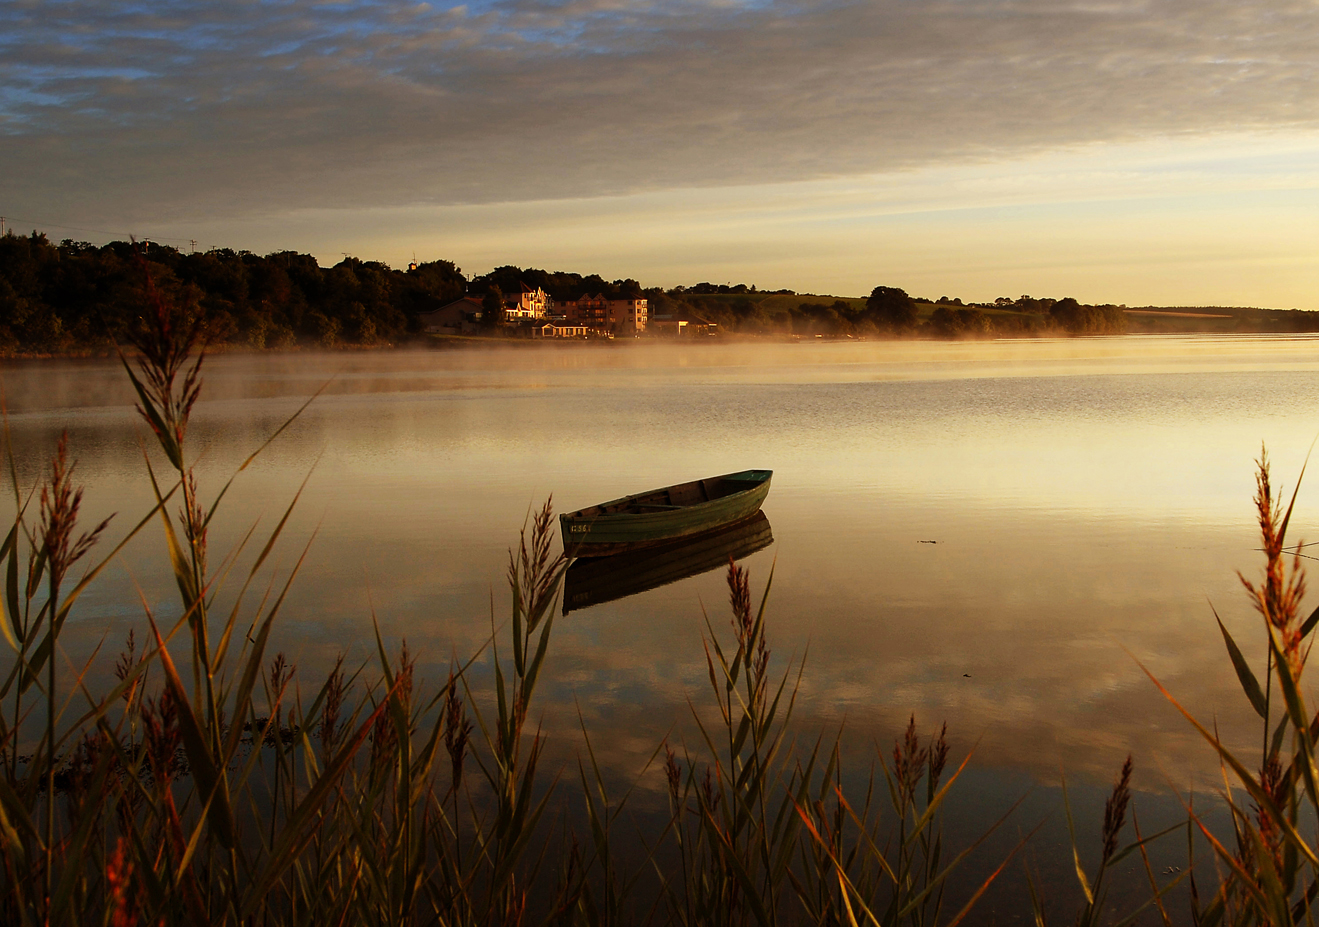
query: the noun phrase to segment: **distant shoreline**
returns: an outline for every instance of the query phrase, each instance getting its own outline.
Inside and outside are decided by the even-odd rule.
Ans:
[[[25,237],[8,232],[0,236],[0,359],[21,360],[114,356],[113,343],[128,344],[149,316],[167,311],[217,353],[392,350],[453,350],[582,341],[619,344],[640,333],[641,340],[721,343],[899,339],[973,340],[1064,337],[1096,334],[1291,333],[1319,330],[1319,312],[1212,306],[1135,306],[1083,303],[1072,297],[1003,296],[989,301],[923,297],[883,284],[863,298],[762,289],[743,283],[648,287],[631,278],[609,281],[598,275],[505,266],[471,278],[451,261],[413,262],[406,271],[351,257],[325,268],[311,255],[288,252],[260,255],[223,249],[187,253],[155,243],[114,242],[100,247],[66,240],[56,245],[39,232]]]
[[[1217,319],[1234,317],[1230,314],[1217,314],[1213,313],[1157,310],[1126,309],[1125,313],[1129,316],[1163,317]]]
[[[902,337],[860,337],[731,334],[685,338],[640,338],[532,339],[504,336],[423,335],[397,343],[367,345],[353,344],[326,345],[284,345],[260,348],[240,344],[208,346],[207,354],[216,357],[343,356],[400,353],[442,353],[499,349],[518,351],[546,351],[580,349],[607,351],[660,349],[666,347],[713,348],[737,345],[848,344],[947,344],[1025,342],[1048,340],[1086,340],[1166,335],[1227,337],[1236,336],[1319,334],[1319,332],[1233,329],[1133,331],[1109,334],[1069,334],[1053,332],[981,337],[944,338],[921,335]],[[48,361],[117,361],[118,353],[112,349],[99,347],[57,352],[19,352],[0,354],[0,368],[12,364],[38,364]],[[1221,320],[1234,318],[1230,315],[1154,310],[1127,310],[1128,314],[1152,319],[1189,320]],[[124,347],[123,355],[133,360],[138,355],[134,348]]]

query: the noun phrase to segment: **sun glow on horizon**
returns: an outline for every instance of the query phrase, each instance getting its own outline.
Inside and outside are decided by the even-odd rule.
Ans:
[[[815,181],[678,189],[629,195],[449,206],[424,204],[375,208],[292,210],[240,221],[183,220],[167,231],[229,241],[254,250],[304,249],[333,264],[345,252],[402,267],[412,259],[450,259],[472,274],[504,264],[600,273],[608,278],[634,277],[647,286],[673,286],[706,280],[838,295],[863,295],[878,283],[901,286],[916,295],[983,300],[1026,293],[1132,305],[1235,305],[1319,309],[1319,271],[1310,246],[1319,233],[1319,132],[1278,132],[1081,146],[1012,158]]]

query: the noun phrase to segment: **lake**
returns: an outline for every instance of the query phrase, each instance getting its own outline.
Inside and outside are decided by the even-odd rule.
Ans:
[[[320,386],[322,393],[234,484],[210,537],[213,565],[252,527],[269,530],[306,479],[272,574],[282,580],[315,535],[272,645],[289,654],[306,686],[317,685],[340,652],[355,664],[373,657],[372,614],[391,650],[405,637],[422,680],[438,686],[452,661],[476,653],[508,611],[507,556],[530,512],[551,496],[558,512],[678,481],[754,467],[775,470],[765,510],[774,542],[745,559],[757,600],[772,572],[767,631],[776,661],[805,661],[795,718],[803,736],[839,729],[855,763],[888,749],[912,714],[924,734],[946,722],[956,761],[974,747],[973,818],[1033,786],[1048,806],[1062,774],[1094,804],[1130,752],[1142,790],[1213,789],[1219,770],[1211,752],[1144,675],[1142,663],[1199,717],[1216,721],[1231,744],[1255,745],[1259,733],[1225,656],[1211,606],[1255,660],[1264,638],[1235,573],[1261,569],[1253,505],[1255,459],[1264,443],[1288,495],[1319,427],[1319,340],[1312,337],[1142,337],[976,343],[616,344],[419,352],[211,357],[190,437],[205,497]],[[725,575],[717,570],[558,617],[538,710],[554,758],[569,763],[587,729],[602,763],[623,779],[637,778],[660,742],[693,737],[692,709],[709,703],[703,636],[728,633]],[[122,535],[152,504],[142,460],[144,436],[121,370],[107,361],[10,363],[2,369],[13,445],[23,487],[38,479],[59,431],[67,428],[89,520],[118,512],[109,535]],[[78,660],[102,641],[114,653],[131,627],[143,633],[142,602],[165,617],[178,612],[157,528],[139,536],[70,618],[69,653]],[[1319,537],[1319,485],[1301,488],[1291,538]]]

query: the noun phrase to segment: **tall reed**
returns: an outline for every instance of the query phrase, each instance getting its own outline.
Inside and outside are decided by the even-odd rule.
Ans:
[[[893,751],[892,766],[879,754],[859,805],[848,798],[843,783],[843,749],[840,734],[797,748],[789,724],[800,686],[802,664],[773,672],[766,627],[767,583],[758,607],[753,607],[748,572],[731,562],[728,571],[732,638],[725,646],[707,616],[707,673],[719,724],[713,727],[697,713],[698,749],[678,752],[666,746],[665,774],[672,814],[669,832],[680,870],[664,879],[669,920],[685,925],[812,924],[926,925],[959,923],[1008,864],[1006,859],[974,890],[968,903],[950,918],[941,920],[943,892],[951,877],[994,829],[949,859],[945,855],[940,821],[943,803],[970,756],[944,781],[949,754],[945,728],[922,746],[914,717]]]
[[[1198,721],[1150,674],[1159,689],[1216,751],[1222,766],[1222,801],[1230,813],[1231,834],[1216,834],[1202,817],[1187,807],[1193,823],[1211,847],[1223,870],[1216,886],[1206,894],[1191,876],[1192,919],[1198,924],[1313,924],[1319,892],[1319,844],[1310,833],[1319,805],[1319,772],[1314,748],[1319,737],[1319,716],[1307,707],[1302,679],[1319,616],[1319,608],[1304,618],[1300,606],[1306,588],[1299,543],[1288,549],[1287,535],[1305,468],[1285,508],[1275,495],[1267,453],[1262,451],[1257,463],[1255,506],[1264,560],[1262,575],[1254,580],[1238,574],[1265,633],[1263,686],[1250,661],[1215,612],[1218,626],[1242,692],[1259,719],[1261,748],[1257,761],[1229,748],[1215,729]],[[1282,705],[1275,705],[1274,687]]]

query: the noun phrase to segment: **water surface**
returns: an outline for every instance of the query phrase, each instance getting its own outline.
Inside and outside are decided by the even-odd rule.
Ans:
[[[1150,683],[1138,661],[1234,743],[1253,744],[1258,737],[1213,625],[1211,603],[1253,656],[1263,643],[1235,573],[1259,570],[1252,504],[1254,461],[1265,442],[1288,491],[1319,428],[1319,340],[1304,338],[1135,338],[954,344],[829,344],[665,347],[632,345],[419,353],[209,358],[208,391],[190,434],[203,484],[214,488],[319,386],[328,388],[236,483],[211,539],[214,561],[255,522],[269,527],[308,477],[274,575],[281,578],[316,534],[274,642],[315,682],[340,651],[359,661],[372,657],[371,614],[392,648],[405,637],[428,681],[440,682],[451,658],[475,652],[505,614],[507,552],[529,512],[549,497],[563,511],[659,485],[751,467],[776,471],[766,510],[776,542],[746,559],[757,594],[773,572],[769,637],[777,658],[806,661],[797,712],[803,733],[845,726],[845,741],[857,757],[891,741],[911,714],[926,731],[946,721],[957,752],[977,749],[976,767],[1011,791],[1023,782],[1108,781],[1129,751],[1145,788],[1214,783],[1214,758]],[[702,636],[726,629],[724,577],[717,571],[574,612],[559,620],[539,710],[551,742],[572,756],[584,721],[607,764],[635,776],[662,739],[689,737],[707,685]],[[120,532],[150,507],[142,435],[120,372],[110,363],[49,363],[8,366],[3,376],[21,479],[30,487],[60,430],[68,428],[92,518],[117,510]],[[75,615],[74,657],[142,625],[142,601],[166,615],[176,609],[158,535],[146,532]],[[1319,493],[1301,490],[1295,534],[1319,537]]]

